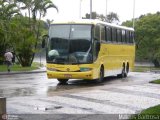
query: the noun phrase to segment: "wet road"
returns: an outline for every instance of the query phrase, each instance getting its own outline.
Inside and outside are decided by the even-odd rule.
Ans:
[[[59,117],[61,117],[57,119],[65,119],[67,114],[82,114],[76,118],[77,119],[85,116],[83,115],[98,114],[133,114],[138,112],[144,109],[155,105],[160,104],[160,89],[159,85],[153,84],[148,83],[149,81],[160,78],[160,74],[148,73],[130,73],[128,78],[119,79],[115,77],[111,77],[105,78],[104,82],[100,84],[91,81],[75,80],[68,81],[68,85],[58,85],[58,82],[55,80],[48,80],[45,73],[37,73],[35,74],[25,74],[3,75],[0,76],[0,97],[7,97],[7,112],[10,114],[55,114]],[[63,113],[65,115],[59,115]],[[91,116],[88,116],[87,119]],[[72,116],[74,118],[76,117]]]

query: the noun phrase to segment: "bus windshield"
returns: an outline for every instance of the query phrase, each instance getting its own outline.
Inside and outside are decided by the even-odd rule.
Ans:
[[[51,25],[51,26],[49,30],[49,38],[47,54],[47,61],[48,63],[63,64],[74,64],[87,63],[91,63],[92,61],[91,43],[91,25],[76,25],[66,24],[68,25],[62,24],[64,25]]]

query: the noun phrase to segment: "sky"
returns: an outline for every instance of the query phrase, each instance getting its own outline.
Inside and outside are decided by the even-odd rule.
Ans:
[[[46,19],[54,20],[73,19],[77,19],[81,17],[84,17],[86,13],[90,13],[90,0],[52,0],[54,4],[58,7],[59,11],[57,13],[55,9],[49,9],[45,18]],[[92,0],[92,11],[97,13],[106,15],[106,11],[107,11],[107,14],[111,12],[117,13],[121,22],[128,20],[131,20],[133,17],[133,6],[134,0],[98,0]],[[160,0],[135,0],[135,15],[134,13],[135,18],[140,17],[138,16],[143,15],[149,13],[155,13],[158,11],[160,11]],[[80,2],[81,4],[81,11],[80,8]],[[107,1],[107,3],[106,5],[106,1]],[[106,10],[106,6],[107,6],[107,8]]]

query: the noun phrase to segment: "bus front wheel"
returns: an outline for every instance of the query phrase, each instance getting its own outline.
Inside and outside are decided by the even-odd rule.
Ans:
[[[68,80],[69,79],[56,79],[58,80],[60,84],[66,84]]]
[[[99,83],[101,83],[103,81],[104,77],[104,68],[102,66],[99,73],[99,77],[96,81]]]

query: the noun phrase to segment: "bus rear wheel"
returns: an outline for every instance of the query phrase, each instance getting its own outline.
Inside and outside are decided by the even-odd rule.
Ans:
[[[60,84],[66,84],[69,79],[56,79],[58,80]]]
[[[126,78],[129,72],[129,64],[127,63],[125,75]]]
[[[125,67],[124,64],[122,70],[121,74],[118,74],[117,76],[118,78],[122,78],[126,77]]]

